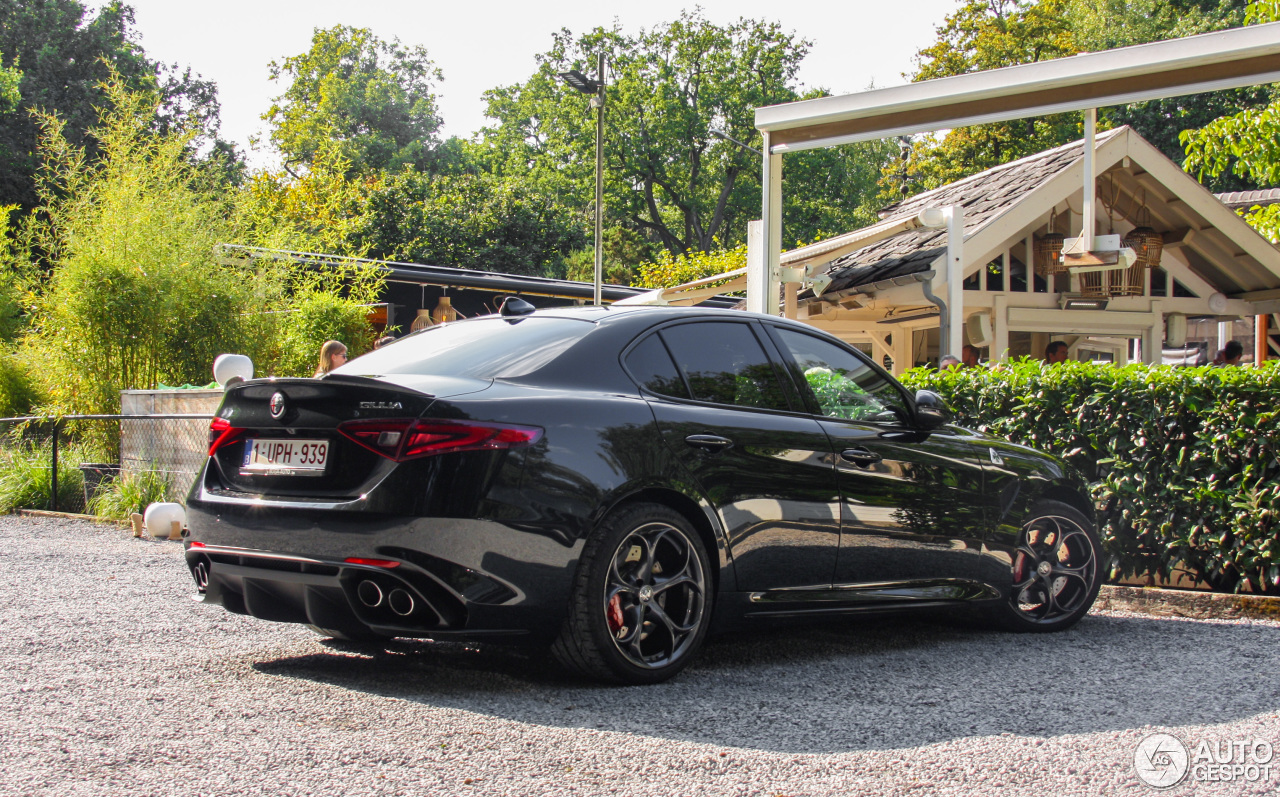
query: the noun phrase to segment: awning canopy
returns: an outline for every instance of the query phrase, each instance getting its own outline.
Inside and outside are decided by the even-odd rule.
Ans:
[[[757,108],[756,127],[768,134],[769,155],[947,128],[995,122],[1280,81],[1280,22],[1276,22],[928,81],[896,87]]]

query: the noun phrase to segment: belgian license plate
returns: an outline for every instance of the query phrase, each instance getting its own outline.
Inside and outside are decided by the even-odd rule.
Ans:
[[[314,439],[250,438],[245,444],[242,471],[250,473],[277,475],[322,475],[326,467],[330,441]]]

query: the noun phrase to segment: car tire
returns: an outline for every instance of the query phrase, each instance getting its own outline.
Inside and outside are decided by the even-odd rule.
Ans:
[[[650,684],[667,680],[686,668],[705,638],[711,617],[713,584],[707,552],[700,536],[684,516],[663,504],[642,503],[626,506],[610,514],[586,541],[574,579],[568,617],[550,651],[555,659],[573,672],[605,683]]]
[[[1017,632],[1050,632],[1064,630],[1074,625],[1089,611],[1100,589],[1102,574],[1102,548],[1093,523],[1079,510],[1059,501],[1042,501],[1033,506],[1021,530],[1010,568],[1011,579],[1008,594],[996,611],[996,619],[1004,629]]]

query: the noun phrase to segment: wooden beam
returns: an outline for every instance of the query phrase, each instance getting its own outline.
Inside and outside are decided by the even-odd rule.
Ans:
[[[1254,302],[1280,299],[1280,289],[1269,289],[1267,290],[1251,291],[1231,294],[1230,298]]]
[[[1237,214],[1228,208],[1211,193],[1149,143],[1135,136],[1131,144],[1131,156],[1145,167],[1154,178],[1181,197],[1189,208],[1257,260],[1260,274],[1266,274],[1272,284],[1280,282],[1280,252]]]
[[[1195,230],[1188,226],[1184,226],[1162,233],[1163,248],[1169,249],[1179,247],[1185,245],[1190,237],[1195,234]]]
[[[1206,299],[1214,292],[1218,292],[1218,288],[1210,283],[1191,268],[1189,260],[1184,252],[1178,249],[1174,249],[1162,253],[1160,265],[1166,271],[1170,278],[1175,278],[1199,297]],[[1173,289],[1171,282],[1167,287],[1168,298],[1172,298]],[[1145,294],[1150,294],[1149,287]],[[1150,274],[1146,276],[1149,281]]]

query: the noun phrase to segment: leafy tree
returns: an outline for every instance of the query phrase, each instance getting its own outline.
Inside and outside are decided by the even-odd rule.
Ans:
[[[247,193],[239,210],[220,191],[211,191],[187,153],[196,130],[164,133],[151,126],[159,101],[158,93],[129,91],[118,74],[102,88],[107,101],[99,124],[89,132],[100,146],[98,159],[66,139],[64,123],[54,115],[43,115],[41,211],[24,219],[23,243],[42,252],[52,265],[50,272],[27,266],[33,322],[23,341],[26,361],[37,364],[53,411],[109,412],[118,408],[119,390],[206,381],[215,356],[229,350],[251,355],[262,374],[310,375],[321,341],[339,334],[357,354],[373,337],[365,306],[382,290],[382,273],[366,266],[317,269],[285,259],[228,257],[217,244],[238,240],[261,245],[315,242],[314,231],[299,227],[283,214],[274,219],[262,207],[270,204]],[[325,187],[307,183],[293,198],[287,185],[279,206],[292,211]]]
[[[1264,107],[1249,109],[1217,119],[1199,129],[1183,131],[1181,139],[1186,148],[1185,168],[1201,177],[1205,175],[1212,177],[1233,173],[1258,185],[1273,186],[1280,183],[1280,100],[1274,100]],[[1280,243],[1280,206],[1253,207],[1244,214],[1251,224],[1274,242]],[[1280,21],[1280,0],[1261,0],[1248,6],[1248,21],[1252,24]]]
[[[1029,63],[1071,55],[1078,51],[1066,15],[1070,0],[968,0],[938,28],[938,42],[918,52],[915,58],[918,68],[912,79],[919,81],[999,68],[1015,64]]]
[[[21,100],[21,95],[19,87],[23,72],[17,69],[5,68],[0,65],[0,115],[11,112],[17,108]],[[3,53],[0,51],[0,64],[4,63]]]
[[[365,217],[370,191],[380,184],[378,177],[348,177],[353,168],[336,142],[326,142],[318,151],[308,171],[296,177],[284,172],[258,172],[251,177],[237,203],[238,221],[247,241],[262,247],[344,255],[363,256],[367,248],[356,240],[357,233],[367,222]]]
[[[637,232],[623,227],[612,227],[602,232],[602,256],[603,280],[606,284],[631,285],[637,278],[637,268],[641,264],[655,259],[658,248]],[[595,249],[593,245],[573,252],[565,261],[565,277],[572,280],[593,282],[594,278]]]
[[[674,255],[665,251],[660,258],[652,262],[642,264],[639,269],[639,277],[636,283],[639,287],[652,288],[669,287],[742,268],[747,265],[747,253],[745,244],[732,249]]]
[[[10,220],[18,209],[16,205],[0,206],[0,346],[10,344],[15,341],[22,327],[23,319],[23,302],[24,296],[19,276],[26,269],[14,251],[15,243],[10,226]]]
[[[162,135],[148,128],[159,102],[155,93],[130,92],[117,76],[102,89],[107,101],[100,124],[91,130],[101,155],[96,159],[66,138],[67,125],[57,116],[43,115],[41,214],[28,218],[26,233],[54,265],[51,275],[35,284],[34,325],[26,341],[32,357],[39,359],[53,411],[116,412],[121,389],[206,381],[213,358],[231,346],[251,344],[258,338],[246,310],[256,305],[250,293],[251,277],[216,263],[212,245],[231,236],[223,202],[192,190],[194,168],[185,155],[192,135]]]
[[[18,279],[20,268],[14,253],[9,221],[18,207],[11,205],[0,208],[0,412],[5,417],[25,415],[39,400],[29,361],[14,350],[13,344],[22,330],[24,322],[23,301],[25,297]]]
[[[804,151],[787,156],[783,176],[786,187],[784,194],[784,240],[798,245],[819,240],[876,223],[879,219],[877,213],[883,203],[878,201],[877,184],[881,175],[898,157],[900,150],[896,142],[888,139]]]
[[[270,64],[271,80],[288,79],[288,86],[262,118],[272,124],[271,141],[283,156],[285,166],[293,175],[310,166],[328,142],[337,142],[342,157],[350,163],[351,172],[365,174],[411,168],[422,170],[432,167],[440,122],[433,90],[442,77],[422,46],[407,48],[396,39],[389,43],[375,36],[369,29],[341,26],[315,30],[309,51]]]
[[[21,71],[17,110],[0,115],[0,162],[6,165],[0,173],[0,203],[15,203],[29,209],[37,203],[35,176],[39,166],[37,121],[32,110],[56,113],[62,121],[63,133],[73,145],[84,148],[89,159],[96,158],[98,143],[85,135],[97,120],[97,108],[107,101],[100,87],[113,71],[132,89],[158,90],[161,100],[148,126],[172,130],[186,126],[189,119],[199,120],[199,134],[186,143],[188,158],[200,147],[214,142],[219,112],[214,85],[191,73],[150,61],[135,40],[133,9],[118,0],[110,0],[91,16],[82,0],[0,0],[0,66]]]
[[[371,189],[361,227],[352,238],[373,257],[538,276],[559,270],[564,256],[584,245],[586,225],[569,210],[525,180],[483,173],[433,176],[409,171],[383,178]]]
[[[916,53],[917,70],[911,80],[921,81],[1074,55],[1078,50],[1066,15],[1070,0],[968,0],[938,28],[938,42]],[[987,168],[1033,154],[1077,137],[1081,126],[1077,115],[1061,114],[1043,118],[1031,118],[953,129],[940,140],[930,135],[917,141],[909,170],[924,189],[934,188]]]
[[[597,52],[606,52],[608,63],[606,164],[607,222],[643,232],[670,252],[707,251],[745,236],[745,222],[758,216],[759,158],[709,134],[715,126],[740,139],[754,133],[754,108],[800,98],[794,84],[796,71],[810,44],[772,23],[744,19],[722,28],[709,22],[697,11],[634,36],[600,28],[577,38],[567,29],[554,35],[552,49],[539,56],[539,70],[524,83],[488,91],[488,113],[499,125],[484,131],[492,169],[500,174],[529,175],[539,192],[570,198],[578,207],[590,207],[593,192],[595,115],[582,96],[559,80],[558,73],[574,68],[593,75]]]
[[[1201,33],[1242,23],[1244,0],[967,0],[939,29],[937,43],[917,53],[916,81],[997,68]],[[1082,134],[1081,115],[1072,113],[954,129],[940,139],[931,135],[917,141],[909,170],[926,189],[1074,140]],[[1243,89],[1140,103],[1099,110],[1100,130],[1127,123],[1173,159],[1182,157],[1178,136],[1181,130],[1233,111],[1266,103],[1267,89]],[[1217,191],[1238,187],[1227,179],[1212,185]]]
[[[1082,52],[1094,52],[1141,43],[1184,37],[1244,24],[1245,0],[1073,0],[1070,16],[1075,37]],[[1200,127],[1219,117],[1266,105],[1273,93],[1270,87],[1258,86],[1148,101],[1098,110],[1103,125],[1110,127],[1128,124],[1171,159],[1181,162],[1184,152],[1180,137],[1183,130]],[[1213,191],[1239,190],[1258,186],[1231,173],[1205,176],[1205,184]]]

